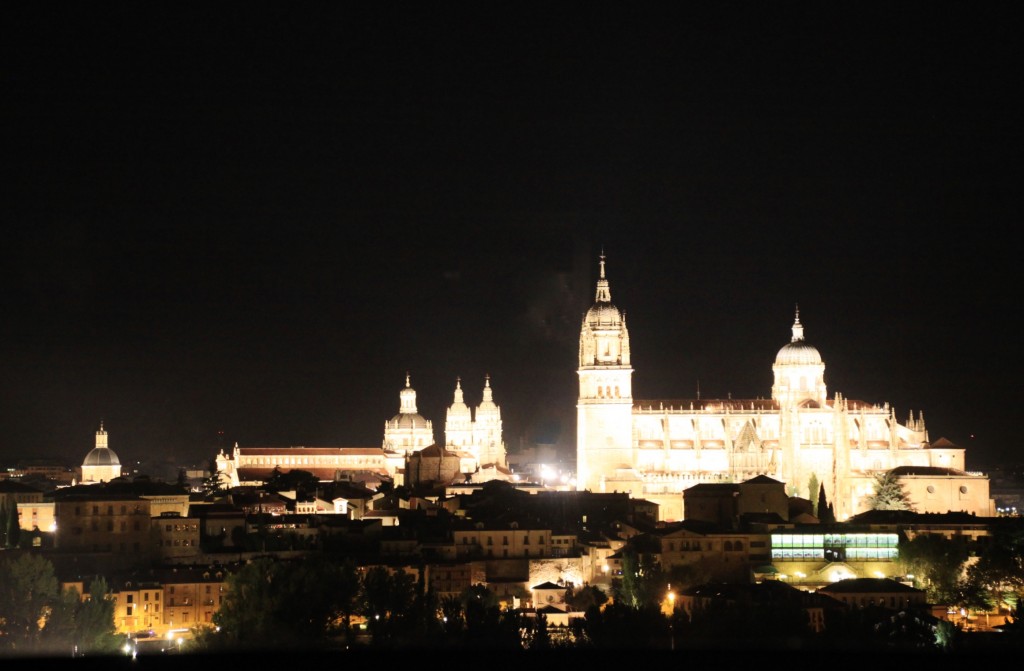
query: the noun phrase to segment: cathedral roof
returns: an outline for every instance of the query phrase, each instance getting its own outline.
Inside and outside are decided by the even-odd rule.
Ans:
[[[361,455],[383,455],[384,451],[382,447],[321,447],[290,446],[286,447],[236,447],[238,454],[248,456],[329,456],[340,455],[344,456]]]
[[[804,340],[803,327],[799,320],[799,310],[797,309],[794,323],[792,327],[792,335],[791,342],[783,346],[779,351],[776,358],[775,365],[820,365],[822,361],[819,351]]]
[[[900,466],[895,468],[890,472],[895,475],[918,476],[957,476],[961,477],[970,475],[964,471],[954,468],[930,466]]]

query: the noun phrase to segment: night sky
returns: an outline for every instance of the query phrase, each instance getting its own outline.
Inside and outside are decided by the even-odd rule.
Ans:
[[[613,302],[626,313],[633,353],[635,399],[769,397],[775,353],[789,341],[796,304],[809,342],[824,356],[829,394],[895,406],[898,420],[923,411],[932,441],[942,437],[968,448],[968,469],[982,470],[1017,460],[1021,187],[1020,22],[1009,3],[851,3],[843,10],[817,3],[681,3],[671,12],[640,4],[444,3],[426,10],[372,2],[277,6],[84,3],[59,8],[30,2],[2,10],[3,239],[0,243],[0,465],[35,456],[82,462],[101,419],[121,460],[206,464],[221,446],[379,446],[409,371],[421,414],[434,422],[438,440],[458,375],[473,406],[489,373],[509,446],[554,441],[574,457],[579,322],[593,298],[599,255],[604,249]]]

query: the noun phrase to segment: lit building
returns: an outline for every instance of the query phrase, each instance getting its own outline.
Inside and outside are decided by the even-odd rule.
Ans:
[[[346,480],[380,484],[380,480],[393,480],[403,462],[379,447],[241,447],[236,443],[231,453],[220,452],[216,458],[218,475],[225,487],[237,487],[241,485],[259,485],[271,478],[275,470],[284,473],[296,469],[308,472],[322,481]]]
[[[445,438],[445,448],[464,454],[462,471],[469,473],[485,467],[506,468],[506,450],[502,435],[502,422],[500,408],[494,401],[489,375],[486,375],[480,406],[472,408],[465,403],[460,378],[457,378],[453,401],[446,411]]]
[[[793,324],[791,340],[779,349],[772,368],[774,377],[770,398],[732,399],[640,400],[633,397],[629,334],[624,313],[613,304],[602,253],[595,300],[582,320],[579,347],[579,396],[577,406],[577,489],[598,492],[621,492],[658,503],[662,520],[684,519],[682,491],[701,482],[742,482],[763,474],[786,484],[789,494],[817,500],[818,491],[807,491],[812,483],[821,483],[839,521],[866,510],[866,500],[874,491],[875,475],[904,466],[953,469],[956,487],[937,487],[935,471],[925,487],[928,508],[994,515],[994,505],[988,497],[988,477],[964,472],[965,450],[945,440],[930,444],[922,413],[910,413],[907,423],[900,423],[888,403],[880,404],[827,395],[824,363],[818,350],[806,341],[798,310]]]
[[[96,433],[95,446],[86,456],[81,467],[81,484],[97,484],[101,482],[108,482],[121,476],[121,466],[118,456],[108,445],[108,436],[101,421],[99,429]]]
[[[405,387],[400,392],[400,411],[385,423],[383,445],[384,450],[391,452],[401,452],[404,456],[434,444],[432,422],[424,418],[418,413],[416,399],[416,391],[411,387],[409,374],[407,372]]]
[[[445,435],[447,447],[443,449],[435,442],[432,422],[418,413],[416,392],[407,373],[404,386],[399,393],[400,411],[385,423],[382,447],[241,447],[236,443],[231,453],[220,452],[216,458],[218,476],[225,487],[261,484],[271,477],[275,469],[284,472],[297,469],[309,472],[322,481],[358,481],[373,489],[386,480],[397,486],[428,480],[448,482],[462,479],[462,474],[474,474],[473,480],[506,479],[511,476],[507,466],[500,408],[494,401],[489,375],[485,380],[481,404],[474,409],[464,402],[461,380],[457,379],[454,401],[447,411]],[[411,467],[413,477],[410,481],[406,473]]]
[[[93,487],[74,487],[58,491],[55,495],[54,516],[56,527],[54,542],[55,549],[62,553],[111,553],[125,559],[140,561],[152,554],[151,522],[151,504],[149,500],[133,494],[120,492],[109,492],[104,488],[95,488],[95,493],[88,493]]]

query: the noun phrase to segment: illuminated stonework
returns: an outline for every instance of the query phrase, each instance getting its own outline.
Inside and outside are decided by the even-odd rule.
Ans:
[[[681,491],[703,482],[741,482],[763,474],[785,483],[790,494],[817,501],[818,491],[808,491],[812,483],[821,483],[839,520],[864,511],[876,474],[899,467],[941,467],[957,480],[957,487],[933,487],[928,500],[912,501],[920,512],[964,511],[986,516],[995,514],[986,476],[965,473],[965,450],[943,440],[930,444],[922,412],[900,424],[891,406],[848,399],[838,392],[828,399],[824,375],[825,365],[817,349],[807,342],[797,309],[790,342],[780,348],[773,366],[774,381],[770,399],[733,399],[639,400],[632,397],[629,335],[624,314],[613,304],[602,253],[595,300],[582,321],[579,350],[579,396],[577,406],[577,489],[598,492],[624,492],[659,504],[663,520],[683,519]]]
[[[489,374],[485,379],[481,403],[474,410],[465,403],[461,383],[461,379],[457,379],[453,400],[446,413],[445,434],[445,448],[461,455],[463,463],[461,469],[465,473],[473,473],[489,467],[503,469],[507,466],[505,445],[503,439],[502,420],[499,406],[494,402]]]

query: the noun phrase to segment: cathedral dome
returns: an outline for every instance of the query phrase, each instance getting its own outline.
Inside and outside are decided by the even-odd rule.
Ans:
[[[107,447],[94,447],[87,455],[82,466],[119,466],[120,464],[118,457],[114,451]]]
[[[781,348],[778,353],[775,361],[776,365],[815,365],[823,363],[818,349],[802,340],[789,343]]]
[[[398,414],[394,415],[388,423],[388,427],[394,429],[405,429],[426,428],[431,426],[430,422],[422,417],[418,412],[416,401],[416,391],[411,387],[410,380],[410,376],[407,372],[406,379],[406,385],[400,392],[400,409]]]
[[[390,420],[389,425],[392,428],[423,428],[429,425],[427,420],[417,413],[399,413]]]

